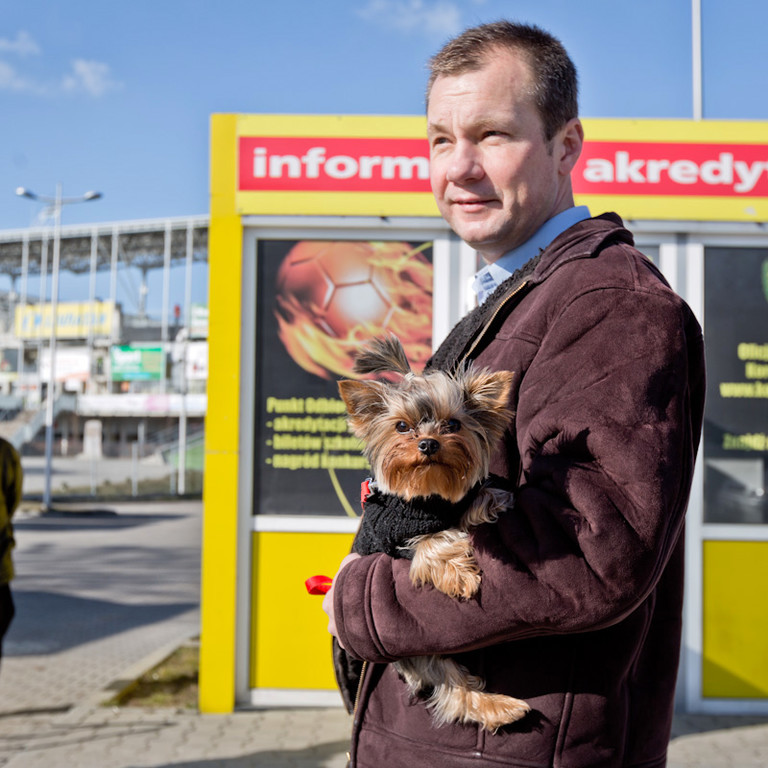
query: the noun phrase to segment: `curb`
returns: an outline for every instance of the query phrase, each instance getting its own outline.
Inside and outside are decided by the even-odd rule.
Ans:
[[[111,699],[118,699],[128,693],[137,686],[140,678],[147,672],[167,659],[182,646],[196,642],[197,633],[180,640],[175,640],[151,652],[122,671],[120,675],[103,688],[89,695],[76,704],[74,708],[87,708],[113,706],[121,706],[106,704]]]

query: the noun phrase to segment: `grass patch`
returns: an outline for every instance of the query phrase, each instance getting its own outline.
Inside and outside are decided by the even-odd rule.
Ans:
[[[140,479],[137,484],[137,495],[133,497],[133,487],[130,477],[117,483],[106,479],[97,484],[92,494],[90,486],[70,487],[64,482],[58,489],[53,489],[52,496],[62,498],[68,497],[87,498],[115,498],[122,499],[139,498],[145,496],[162,497],[166,496],[171,497],[176,493],[176,478],[169,475],[161,478]],[[198,495],[202,494],[203,478],[203,473],[196,470],[188,470],[185,474],[185,495]]]
[[[205,448],[203,439],[195,443],[191,443],[188,447],[186,453],[186,467],[187,471],[194,470],[202,472],[204,468]],[[180,452],[177,447],[175,450],[170,450],[164,453],[169,464],[174,467],[178,468],[179,462]]]
[[[105,706],[162,707],[196,709],[198,704],[198,687],[199,645],[191,643],[181,646],[163,661],[147,672],[112,698],[104,703]]]

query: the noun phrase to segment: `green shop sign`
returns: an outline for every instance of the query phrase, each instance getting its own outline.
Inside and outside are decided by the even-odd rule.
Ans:
[[[163,371],[164,355],[163,347],[146,347],[116,346],[111,348],[111,362],[112,380],[120,381],[161,380]]]

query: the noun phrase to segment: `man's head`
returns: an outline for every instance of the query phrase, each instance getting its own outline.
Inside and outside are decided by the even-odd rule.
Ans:
[[[550,141],[558,130],[570,120],[578,116],[578,81],[576,68],[560,41],[547,32],[533,25],[519,24],[507,21],[499,21],[468,29],[447,43],[429,62],[430,75],[427,87],[427,105],[434,81],[440,76],[453,76],[480,69],[487,63],[488,58],[505,49],[521,54],[530,68],[533,88],[532,95],[544,125],[546,141]]]
[[[427,107],[431,184],[440,212],[457,234],[490,262],[525,242],[550,218],[574,205],[570,175],[582,149],[583,131],[576,111],[576,71],[560,43],[546,33],[534,28],[501,22],[469,30],[445,46],[433,59]]]

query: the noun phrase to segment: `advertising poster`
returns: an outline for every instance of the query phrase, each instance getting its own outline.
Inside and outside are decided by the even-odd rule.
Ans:
[[[705,252],[705,333],[707,345],[707,398],[704,430],[705,470],[705,521],[710,522],[768,523],[768,308],[768,249],[707,248]]]
[[[87,381],[90,374],[90,353],[88,347],[58,347],[55,352],[55,378],[56,382],[75,383]],[[50,348],[43,348],[40,353],[40,379],[45,382],[49,381],[51,369],[51,353]]]
[[[110,351],[111,374],[114,381],[161,381],[165,366],[165,354],[162,347],[136,347],[129,345],[113,346]]]
[[[58,302],[57,307],[56,338],[64,339],[86,339],[91,332],[94,336],[111,336],[113,331],[119,326],[118,318],[119,312],[114,302],[108,301],[98,302]],[[15,334],[18,338],[28,340],[50,338],[53,322],[53,305],[48,303],[17,306],[15,310]]]
[[[360,483],[369,470],[357,440],[347,430],[346,413],[336,385],[339,379],[353,377],[352,368],[355,353],[368,339],[390,333],[400,338],[414,370],[421,370],[431,354],[433,270],[431,242],[309,241],[260,241],[257,247],[257,300],[255,500],[254,509],[261,514],[328,515],[359,515]]]

